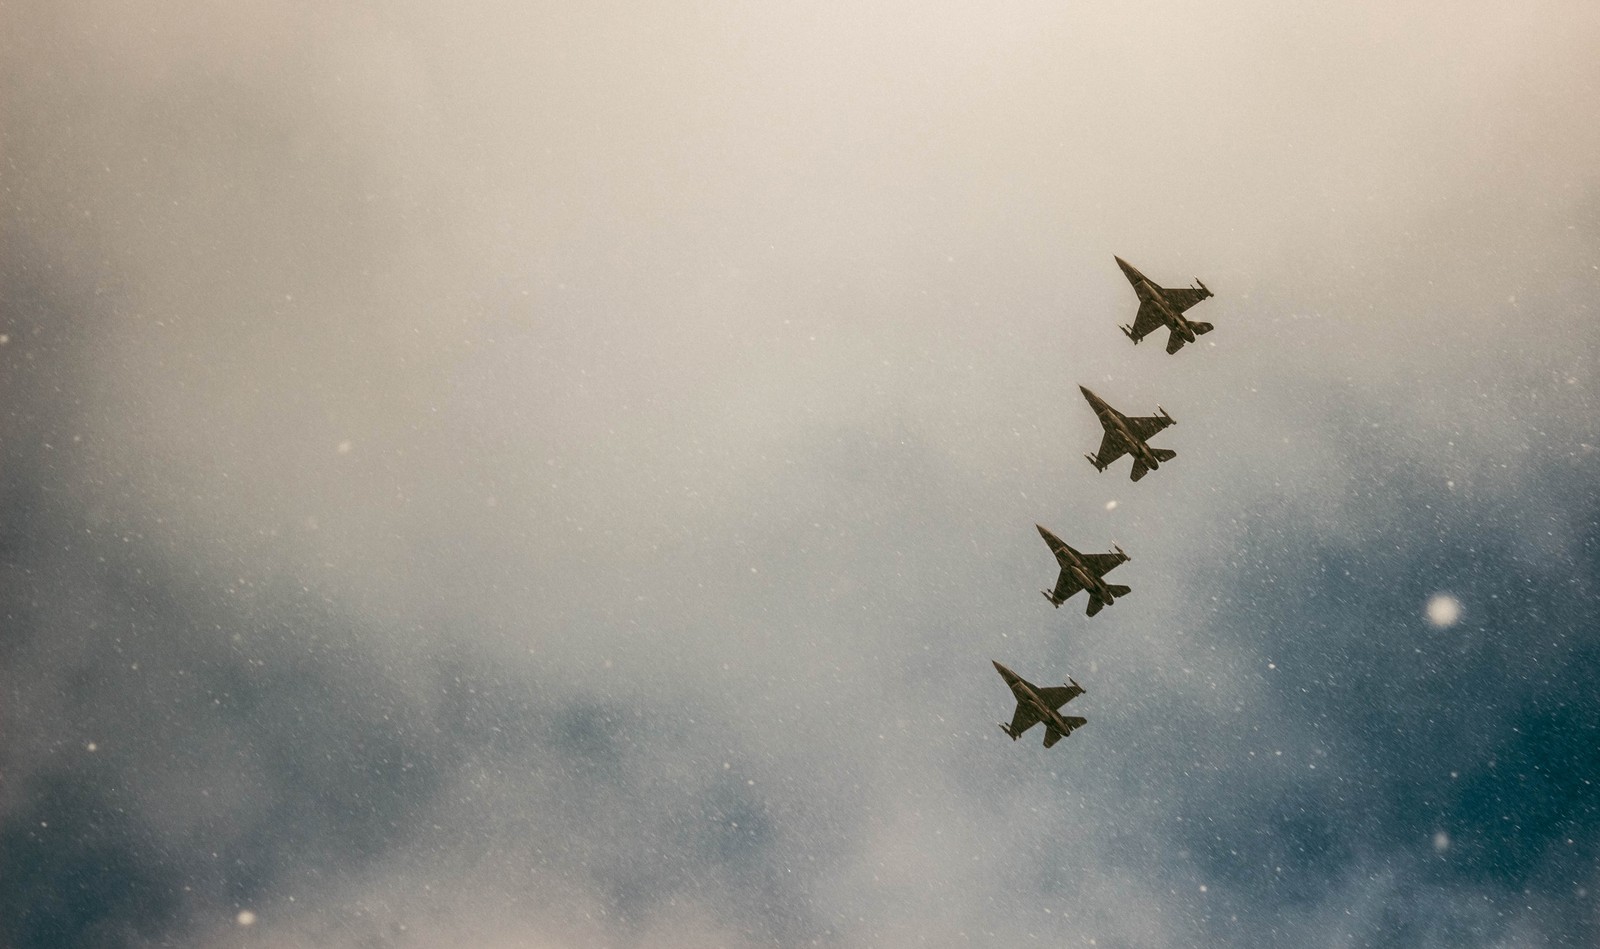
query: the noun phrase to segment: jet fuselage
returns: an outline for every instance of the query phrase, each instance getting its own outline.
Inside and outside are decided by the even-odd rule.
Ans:
[[[1096,576],[1079,560],[1069,552],[1066,552],[1069,559],[1070,565],[1067,569],[1072,577],[1087,591],[1093,596],[1102,599],[1109,605],[1114,602],[1114,597],[1104,579]]]
[[[1132,432],[1127,425],[1125,417],[1108,406],[1096,406],[1103,428],[1114,433],[1128,452],[1137,458],[1150,470],[1157,470],[1159,463],[1147,443]]]

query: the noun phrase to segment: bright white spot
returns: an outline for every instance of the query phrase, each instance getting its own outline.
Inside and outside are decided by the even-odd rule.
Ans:
[[[1199,891],[1204,893],[1208,891],[1207,885],[1201,884],[1199,887]]]
[[[1430,623],[1437,627],[1443,628],[1452,626],[1458,622],[1461,616],[1462,608],[1460,602],[1454,597],[1445,593],[1436,593],[1428,602],[1426,608],[1426,614]]]
[[[9,343],[10,339],[9,334],[0,334],[0,345],[5,345]]]
[[[241,910],[236,917],[236,922],[239,927],[248,927],[253,926],[257,919],[256,914],[249,910]]]
[[[1436,851],[1443,852],[1449,848],[1451,841],[1447,834],[1442,831],[1438,831],[1433,837],[1433,846]]]
[[[91,741],[87,743],[85,747],[87,751],[92,753],[97,751],[97,743]]]
[[[1109,500],[1105,505],[1105,510],[1109,511],[1114,510],[1118,506],[1118,502],[1115,500]]]
[[[336,448],[337,453],[342,455],[351,453],[353,447],[351,442],[348,439],[343,441],[339,442]]]

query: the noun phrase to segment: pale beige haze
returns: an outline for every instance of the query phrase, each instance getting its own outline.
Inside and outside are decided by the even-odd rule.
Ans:
[[[1071,944],[1336,944],[1404,891],[1385,827],[1366,828],[1341,869],[1290,910],[1247,885],[1219,889],[1194,855],[1193,809],[1277,799],[1357,764],[1277,683],[1271,624],[1253,616],[1231,640],[1199,635],[1216,617],[1200,568],[1270,574],[1251,512],[1272,511],[1335,549],[1355,548],[1421,506],[1388,490],[1401,477],[1526,506],[1515,556],[1559,559],[1582,545],[1561,497],[1522,489],[1551,457],[1581,464],[1595,406],[1600,239],[1600,3],[897,0],[885,2],[356,2],[0,0],[0,360],[6,483],[42,486],[10,509],[53,519],[10,590],[46,630],[8,647],[0,809],[31,816],[65,748],[95,741],[98,773],[192,884],[172,945],[623,946]],[[1102,437],[1078,385],[1133,414],[1164,404],[1180,422],[1160,436],[1180,457],[1137,485],[1081,461]],[[1217,328],[1173,357],[1118,333],[1138,306],[1113,254],[1167,287],[1201,277],[1216,295],[1190,313]],[[1086,552],[1128,547],[1127,598],[1094,620],[1038,601],[1056,574],[1035,522]],[[1013,707],[991,659],[1048,688],[1073,675],[1088,690],[1070,708],[1089,722],[1048,753],[994,730]],[[1405,621],[1439,636],[1469,633],[1490,615],[1448,576],[1406,595]],[[1533,938],[1571,909],[1511,907],[1484,939]],[[194,855],[219,847],[256,870],[230,877]],[[348,847],[336,827],[366,820],[375,843]],[[1282,748],[1303,751],[1293,773],[1258,770]],[[1210,783],[1166,780],[1174,761]],[[1440,859],[1429,827],[1414,859]],[[255,712],[221,712],[248,690]]]

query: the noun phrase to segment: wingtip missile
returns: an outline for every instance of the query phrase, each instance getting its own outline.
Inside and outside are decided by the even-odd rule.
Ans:
[[[1158,403],[1158,414],[1170,424],[1176,424],[1175,419]]]
[[[1131,326],[1127,325],[1119,325],[1119,329],[1136,345],[1141,341],[1139,337],[1135,336]]]
[[[1100,465],[1094,456],[1086,453],[1084,456],[1089,463],[1099,471],[1103,471],[1104,467]]]
[[[1059,600],[1053,595],[1051,591],[1045,590],[1040,590],[1041,593],[1054,607],[1059,609],[1062,601]]]
[[[1113,548],[1124,561],[1131,561],[1131,557],[1117,544],[1113,543]]]

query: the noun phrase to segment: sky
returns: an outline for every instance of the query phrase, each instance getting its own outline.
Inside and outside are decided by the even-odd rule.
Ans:
[[[7,947],[736,947],[1087,946],[1586,947],[1600,942],[1600,313],[1600,7],[1579,0],[1277,4],[1256,0],[587,3],[10,0],[0,13],[0,329],[0,943]],[[1201,277],[1216,295],[1190,312],[1217,329],[1174,356],[1119,334],[1137,304],[1113,254],[1169,287]],[[1154,441],[1179,455],[1137,484],[1083,462],[1101,438],[1079,384],[1133,416],[1164,406],[1178,422]],[[1093,619],[1037,597],[1057,573],[1035,523],[1089,553],[1121,544],[1133,558],[1110,578],[1133,591]],[[1052,749],[999,733],[1015,706],[991,659],[1045,687],[1074,677],[1086,726]]]

